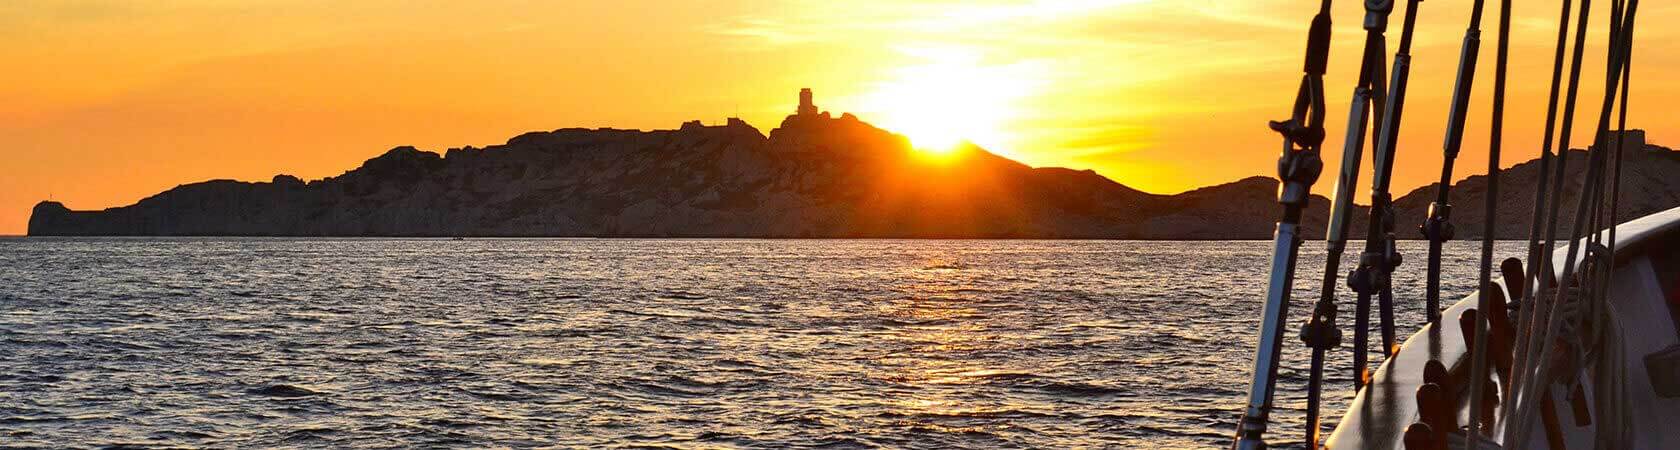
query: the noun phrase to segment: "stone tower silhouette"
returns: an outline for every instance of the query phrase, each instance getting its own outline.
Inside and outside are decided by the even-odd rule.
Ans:
[[[799,95],[799,105],[797,111],[797,115],[804,116],[814,116],[818,114],[818,109],[813,103],[813,95],[810,88],[801,88]]]
[[[1646,134],[1644,130],[1640,129],[1627,129],[1629,130],[1619,132],[1614,130],[1610,131],[1609,141],[1613,144],[1619,143],[1625,149],[1629,151],[1638,151],[1643,149],[1646,143]]]

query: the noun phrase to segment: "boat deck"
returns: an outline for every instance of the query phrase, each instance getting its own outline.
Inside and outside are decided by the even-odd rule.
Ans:
[[[1680,251],[1680,207],[1619,225],[1616,269],[1612,277],[1609,309],[1625,366],[1620,381],[1629,399],[1625,407],[1634,448],[1680,448],[1680,429],[1671,425],[1680,422],[1680,398],[1662,398],[1647,372],[1645,356],[1680,346],[1680,332],[1668,289],[1680,289],[1664,283],[1667,273],[1653,263],[1654,255],[1666,259]],[[1397,354],[1378,367],[1368,387],[1358,394],[1325,445],[1329,449],[1403,448],[1402,438],[1408,426],[1418,421],[1417,392],[1424,383],[1424,366],[1434,359],[1446,366],[1450,384],[1459,388],[1445,394],[1457,412],[1456,424],[1468,424],[1467,381],[1471,363],[1457,317],[1477,306],[1478,298],[1474,293],[1445,310],[1440,324],[1426,326],[1407,339]],[[1567,402],[1556,406],[1565,448],[1591,448],[1597,432],[1590,417],[1587,424],[1579,427]],[[1553,447],[1537,424],[1529,443],[1537,448]],[[1602,404],[1590,398],[1594,381],[1590,370],[1584,370],[1588,405]],[[1560,271],[1567,249],[1557,250],[1554,269]],[[1554,386],[1558,400],[1567,397],[1560,387]],[[1502,431],[1504,424],[1496,423],[1493,431]]]

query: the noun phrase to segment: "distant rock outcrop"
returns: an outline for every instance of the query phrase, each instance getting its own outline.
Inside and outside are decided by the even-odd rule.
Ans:
[[[395,148],[340,176],[307,182],[285,174],[265,183],[218,180],[180,186],[131,205],[99,211],[73,211],[54,201],[37,204],[28,225],[32,235],[438,236],[1026,238],[1210,239],[1267,239],[1278,216],[1275,179],[1256,177],[1174,195],[1157,195],[1134,190],[1090,171],[1029,167],[970,145],[947,157],[929,158],[914,151],[905,138],[844,115],[807,113],[791,116],[767,136],[739,119],[717,127],[690,121],[677,130],[648,131],[568,129],[523,134],[495,147],[450,149],[442,155],[407,147]],[[1630,216],[1680,203],[1680,156],[1664,147],[1646,147],[1630,153],[1624,206]],[[1502,190],[1501,237],[1526,237],[1534,173],[1530,162],[1509,171]],[[1459,237],[1477,236],[1483,177],[1471,177],[1454,190]],[[1433,188],[1429,186],[1399,199],[1401,238],[1417,237],[1406,229],[1420,222]],[[1304,225],[1308,236],[1320,236],[1328,201],[1315,196]],[[1363,224],[1355,223],[1353,236],[1363,236]]]
[[[1645,144],[1640,138],[1623,151],[1617,223],[1680,206],[1680,153],[1665,147]],[[1538,159],[1502,170],[1499,186],[1497,215],[1495,219],[1495,236],[1504,239],[1526,239],[1530,233],[1535,197],[1541,178]],[[1488,179],[1486,175],[1475,175],[1455,183],[1450,190],[1452,210],[1451,222],[1456,228],[1455,238],[1478,239],[1482,236]],[[1396,200],[1397,235],[1406,239],[1423,239],[1417,227],[1425,221],[1430,203],[1434,201],[1439,182],[1417,189]],[[1573,150],[1565,153],[1567,175],[1557,230],[1560,237],[1570,232],[1586,166],[1586,150]],[[1553,157],[1548,172],[1555,171],[1559,158]]]

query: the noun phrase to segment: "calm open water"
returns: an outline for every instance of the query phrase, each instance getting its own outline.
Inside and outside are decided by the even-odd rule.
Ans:
[[[983,448],[1022,447],[1207,448],[1225,446],[1245,399],[1270,242],[723,240],[574,240],[0,239],[0,446],[39,447],[688,447]],[[1272,433],[1274,444],[1300,440],[1306,352],[1292,339]],[[1421,320],[1423,242],[1405,242],[1406,263],[1397,277],[1401,333],[1408,336]],[[1462,241],[1448,245],[1446,291],[1456,300],[1474,284],[1477,244]],[[1306,243],[1291,326],[1304,318],[1322,274],[1322,243]],[[1334,354],[1327,429],[1350,398],[1347,344]],[[1499,244],[1500,256],[1519,254],[1521,242]],[[1343,327],[1352,322],[1350,303],[1344,303]]]

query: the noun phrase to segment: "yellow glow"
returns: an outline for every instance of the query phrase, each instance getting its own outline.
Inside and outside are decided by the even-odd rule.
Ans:
[[[966,141],[994,150],[1008,148],[1016,133],[1009,128],[1019,113],[1018,101],[1033,95],[1038,84],[1034,66],[1027,64],[985,66],[976,52],[960,48],[915,48],[902,51],[926,60],[926,64],[903,67],[892,71],[892,78],[875,86],[860,102],[870,118],[884,128],[906,135],[917,149],[935,156],[950,155]]]
[[[933,147],[916,145],[914,155],[919,160],[923,162],[939,165],[943,165],[951,163],[961,159],[960,156],[966,153],[966,149],[971,148],[971,144],[966,141],[959,141],[958,143],[950,145]]]
[[[646,1],[616,2],[485,0],[471,2],[240,0],[111,1],[11,0],[0,5],[0,60],[11,62],[0,78],[0,235],[24,233],[31,206],[49,197],[81,211],[125,205],[180,184],[213,179],[268,180],[278,172],[314,179],[341,174],[396,145],[429,150],[496,144],[525,132],[566,127],[668,129],[695,118],[711,124],[736,115],[767,133],[792,111],[799,87],[815,88],[818,105],[911,137],[928,162],[958,161],[964,140],[1030,165],[1092,169],[1134,189],[1169,194],[1274,171],[1278,136],[1263,125],[1286,114],[1300,79],[1301,47],[1317,3],[1294,0],[851,0]],[[1431,2],[1419,22],[1402,145],[1440,142],[1469,2]],[[1540,148],[1549,77],[1523,70],[1549,65],[1557,18],[1554,10],[1514,9],[1510,81],[1503,158],[1507,165],[1534,158]],[[1652,142],[1672,146],[1680,133],[1668,106],[1680,101],[1680,52],[1679,30],[1652,26],[1638,29],[1629,125],[1647,129]],[[1341,136],[1363,42],[1359,2],[1336,2],[1330,69],[1325,78],[1329,136]],[[1486,157],[1491,63],[1484,59],[1464,143],[1460,162]],[[1439,151],[1405,151],[1397,155],[1393,182],[1396,195],[1435,181],[1441,164]],[[1641,24],[1680,21],[1680,8],[1663,5],[1640,10]],[[1587,64],[1601,60],[1604,40],[1591,39]],[[1592,124],[1597,110],[1578,107],[1577,123]],[[1325,152],[1327,167],[1339,165],[1340,147]],[[1313,192],[1329,195],[1335,180],[1321,179]],[[1593,83],[1583,83],[1582,100],[1597,99]],[[1592,133],[1576,133],[1572,147],[1583,147]],[[1479,171],[1465,166],[1454,178]]]

